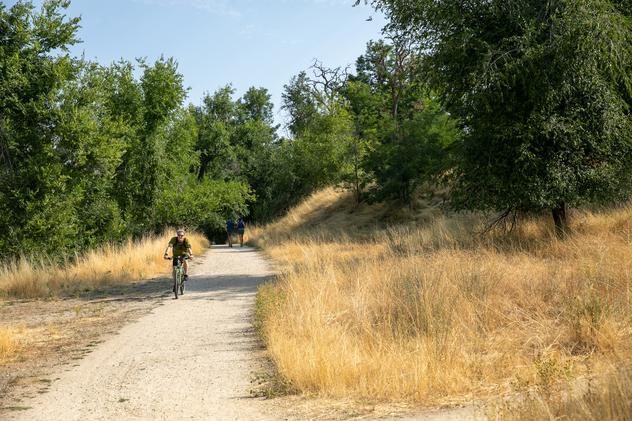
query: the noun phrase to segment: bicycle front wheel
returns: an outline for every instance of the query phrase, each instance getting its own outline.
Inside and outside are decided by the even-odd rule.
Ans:
[[[176,272],[174,281],[174,285],[173,292],[174,290],[175,299],[178,299],[179,285],[181,282],[182,275],[180,270],[176,270]]]

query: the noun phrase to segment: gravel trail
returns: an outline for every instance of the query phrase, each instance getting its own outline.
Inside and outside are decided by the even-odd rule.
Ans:
[[[52,384],[49,392],[36,397],[26,404],[31,408],[11,415],[15,420],[86,420],[143,419],[264,420],[279,418],[265,402],[249,396],[250,380],[256,359],[253,353],[256,341],[251,325],[251,313],[257,286],[271,276],[272,272],[266,261],[252,248],[215,246],[203,256],[198,256],[190,270],[190,279],[184,296],[177,300],[168,298],[149,314],[121,329],[118,335],[109,338]]]

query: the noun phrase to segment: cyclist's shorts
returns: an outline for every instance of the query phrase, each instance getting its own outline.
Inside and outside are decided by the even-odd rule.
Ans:
[[[178,258],[177,256],[172,259],[172,263],[173,267],[176,267],[178,262]],[[188,256],[188,254],[185,254],[185,256]]]

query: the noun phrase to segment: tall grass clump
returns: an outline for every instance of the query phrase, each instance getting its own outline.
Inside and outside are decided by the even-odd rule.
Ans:
[[[551,387],[559,383],[603,372],[632,359],[632,207],[615,210],[576,215],[574,235],[559,241],[544,219],[524,220],[514,232],[479,234],[484,219],[474,216],[437,217],[426,225],[398,225],[368,229],[375,221],[365,219],[359,227],[347,209],[335,224],[324,216],[316,225],[309,222],[309,212],[305,212],[303,221],[279,222],[256,233],[259,244],[263,244],[268,254],[282,266],[278,282],[261,290],[259,317],[263,336],[281,375],[299,390],[325,395],[432,403],[460,396],[490,396],[512,391]],[[310,203],[312,209],[326,209],[326,203]]]
[[[14,359],[18,354],[22,347],[21,334],[20,330],[14,327],[0,326],[0,364],[4,364]]]
[[[48,258],[19,258],[0,266],[0,297],[21,298],[36,298],[87,291],[107,285],[127,283],[170,272],[170,265],[163,260],[162,254],[172,234],[166,233],[160,236],[149,236],[136,241],[130,240],[122,244],[112,244],[90,251],[61,265]],[[194,253],[209,246],[208,240],[201,234],[194,233],[186,235],[192,244]]]

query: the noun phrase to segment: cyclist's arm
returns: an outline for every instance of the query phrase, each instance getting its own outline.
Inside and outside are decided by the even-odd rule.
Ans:
[[[187,253],[188,251],[189,258],[193,258],[193,255],[191,247],[189,246],[187,249]]]
[[[170,244],[169,243],[165,250],[164,255],[164,256],[168,256],[168,253],[169,249],[173,246]]]

